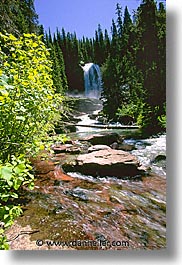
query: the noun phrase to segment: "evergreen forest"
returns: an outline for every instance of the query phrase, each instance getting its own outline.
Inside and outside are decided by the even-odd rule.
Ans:
[[[116,21],[112,20],[111,33],[106,29],[102,29],[100,23],[95,33],[95,37],[91,39],[84,36],[82,39],[78,39],[75,33],[65,32],[64,27],[52,35],[51,32],[45,33],[45,42],[48,47],[52,47],[52,54],[55,62],[54,69],[58,73],[54,79],[57,91],[64,91],[68,88],[71,91],[84,91],[83,72],[79,65],[90,62],[94,62],[102,68],[103,86],[102,98],[104,102],[103,115],[110,121],[118,121],[122,120],[122,116],[128,115],[139,125],[145,130],[152,134],[161,130],[165,129],[166,123],[166,39],[166,11],[163,2],[158,5],[152,0],[144,0],[132,18],[128,11],[127,5],[124,9],[117,3],[116,10],[117,17]],[[61,82],[63,85],[61,89]]]

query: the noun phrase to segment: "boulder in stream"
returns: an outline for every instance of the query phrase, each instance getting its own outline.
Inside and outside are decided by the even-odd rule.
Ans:
[[[54,153],[58,154],[61,153],[66,153],[77,154],[81,152],[81,149],[79,145],[73,144],[60,144],[56,145],[53,145],[52,147],[52,151],[53,149]]]
[[[96,177],[99,176],[105,176],[128,177],[132,177],[143,173],[144,171],[139,169],[139,163],[135,156],[127,152],[120,150],[108,149],[104,149],[106,150],[101,150],[92,152],[87,154],[82,154],[77,157],[76,160],[68,164],[63,164],[63,169],[67,172],[79,172],[86,175],[91,175]]]
[[[91,143],[93,145],[108,145],[108,146],[115,142],[122,142],[123,139],[122,138],[119,134],[111,132],[107,133],[92,134],[83,138],[79,139],[81,141],[87,141]]]

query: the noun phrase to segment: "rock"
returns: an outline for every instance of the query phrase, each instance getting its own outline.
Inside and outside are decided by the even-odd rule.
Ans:
[[[63,169],[67,172],[79,172],[86,175],[99,176],[105,176],[128,177],[132,177],[140,174],[144,172],[138,169],[139,164],[138,161],[135,156],[127,152],[120,150],[108,149],[104,149],[106,150],[102,150],[96,151],[86,154],[79,155],[76,159],[76,160],[69,164],[63,164]]]
[[[68,190],[64,191],[65,194],[74,198],[78,200],[86,202],[88,201],[88,197],[85,192],[84,189],[78,188],[76,188],[72,190]]]
[[[124,143],[118,146],[120,147],[118,149],[126,151],[131,151],[135,149],[135,146],[130,144],[124,144]]]
[[[69,124],[64,127],[66,127],[66,131],[71,132],[76,132],[76,125],[72,124]]]
[[[157,163],[163,161],[164,161],[166,160],[166,156],[164,155],[157,155],[153,161],[150,162],[155,163]]]
[[[151,161],[151,164],[157,165],[159,167],[166,168],[166,156],[162,154],[158,155]]]
[[[67,148],[73,146],[69,144],[62,145],[60,144],[61,145],[52,146],[52,150],[57,154],[61,153],[66,152]]]
[[[34,169],[34,173],[37,175],[49,174],[47,173],[51,172],[55,170],[55,165],[52,161],[46,160],[35,159],[31,159],[32,164]]]
[[[65,175],[62,169],[61,169],[59,165],[55,165],[55,164],[53,161],[47,160],[31,159],[32,165],[33,165],[34,173],[36,176],[36,178],[41,179],[59,181],[72,181],[74,178],[66,174]]]
[[[99,114],[90,114],[88,117],[91,119],[96,120],[96,119],[98,115]]]
[[[97,111],[102,109],[102,101],[97,99],[91,98],[77,98],[77,106],[75,106],[76,110],[80,112],[81,113],[93,114],[94,111]]]
[[[132,117],[128,115],[124,115],[122,116],[117,120],[122,124],[127,125],[131,125],[135,122],[134,121],[133,117]]]
[[[69,123],[67,122],[62,123],[64,124],[56,125],[54,129],[56,134],[62,134],[64,132],[68,133],[71,132],[76,132],[76,125],[73,121],[73,124],[70,123],[71,121]]]
[[[64,144],[66,145],[62,145],[52,146],[53,151],[57,154],[61,153],[65,152],[63,153],[68,153],[77,154],[81,152],[81,150],[79,146],[70,144]]]
[[[59,206],[55,207],[53,211],[52,210],[53,214],[57,214],[62,213],[63,210],[65,209],[63,205],[61,203]]]
[[[116,133],[103,133],[101,134],[94,134],[81,139],[79,140],[83,141],[87,141],[91,143],[93,145],[108,145],[108,146],[115,142],[120,142],[122,139],[120,135]]]
[[[106,145],[95,145],[93,146],[92,146],[88,148],[88,152],[90,152],[102,150],[106,150],[106,149],[110,150],[112,148]]]
[[[117,142],[112,143],[110,146],[112,149],[118,149],[119,145]]]
[[[101,115],[98,115],[97,117],[97,121],[101,123],[102,124],[107,124],[108,122],[107,118]]]

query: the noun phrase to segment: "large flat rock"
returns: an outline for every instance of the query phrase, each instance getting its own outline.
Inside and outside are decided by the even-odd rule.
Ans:
[[[63,169],[68,172],[68,171],[79,172],[86,175],[98,176],[102,176],[131,177],[142,173],[141,172],[138,168],[139,167],[139,163],[135,156],[130,154],[131,153],[120,150],[108,149],[104,149],[106,150],[101,150],[92,152],[87,154],[83,154],[78,156],[75,161],[70,164],[65,164],[63,165]]]

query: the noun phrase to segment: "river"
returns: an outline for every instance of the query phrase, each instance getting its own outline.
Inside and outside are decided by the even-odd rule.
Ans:
[[[131,146],[130,152],[138,158],[142,165],[148,169],[148,173],[137,178],[120,179],[116,177],[95,177],[81,174],[78,172],[71,172],[63,173],[58,180],[51,179],[44,168],[43,173],[39,172],[34,191],[25,191],[25,202],[23,215],[16,220],[14,226],[8,231],[8,237],[11,238],[19,232],[19,237],[15,240],[10,241],[11,249],[87,249],[102,250],[115,249],[119,250],[138,249],[161,249],[166,247],[166,191],[165,146],[166,138],[165,134],[156,136],[146,139],[136,130],[117,130],[117,132],[125,136],[124,143]],[[75,134],[69,134],[75,140],[82,135],[93,133],[93,129],[80,127]],[[82,113],[85,118],[80,122],[90,122],[88,113]],[[94,130],[94,133],[101,132],[101,129]],[[93,108],[90,112],[97,111]],[[26,231],[32,231],[26,235]],[[60,172],[58,168],[56,163],[56,169]],[[21,235],[24,230],[24,236]]]

